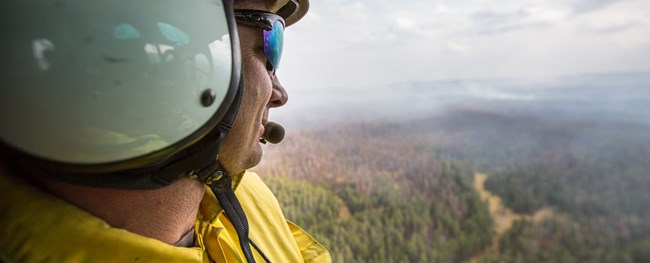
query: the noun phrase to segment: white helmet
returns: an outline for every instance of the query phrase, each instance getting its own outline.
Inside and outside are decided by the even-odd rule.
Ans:
[[[11,0],[0,3],[6,15],[0,17],[4,37],[0,41],[0,58],[3,86],[0,90],[0,143],[3,152],[29,162],[55,176],[74,183],[111,187],[136,188],[153,188],[166,185],[197,169],[207,166],[215,160],[220,146],[227,134],[239,108],[241,64],[232,1],[201,0],[197,1],[174,0],[170,1],[146,0],[135,1],[77,0],[46,2],[35,0]],[[276,0],[272,10],[285,19],[288,26],[304,16],[309,5],[305,0]]]

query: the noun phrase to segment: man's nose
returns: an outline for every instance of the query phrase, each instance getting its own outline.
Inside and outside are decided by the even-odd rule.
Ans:
[[[288,95],[286,91],[280,83],[279,78],[278,80],[277,74],[270,75],[272,80],[273,88],[270,100],[270,106],[273,107],[278,107],[282,106],[287,103],[288,99]]]

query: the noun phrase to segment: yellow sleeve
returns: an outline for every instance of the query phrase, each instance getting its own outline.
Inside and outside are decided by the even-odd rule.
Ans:
[[[308,233],[290,221],[287,221],[287,223],[297,244],[303,258],[304,262],[313,263],[327,263],[332,262],[331,256],[325,247],[323,246]]]

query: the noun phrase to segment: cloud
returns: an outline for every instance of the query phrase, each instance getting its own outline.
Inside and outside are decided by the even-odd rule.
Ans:
[[[339,7],[339,11],[342,13],[342,16],[346,17],[352,20],[363,21],[364,21],[368,20],[369,16],[368,17],[368,12],[365,5],[361,2],[353,2],[346,4]]]
[[[473,97],[490,100],[518,101],[532,101],[537,99],[536,95],[530,94],[518,94],[506,92],[496,89],[488,87],[482,86],[477,87],[469,87],[467,91],[468,95]]]
[[[587,13],[581,13],[572,17],[572,22],[576,29],[584,32],[602,34],[614,35],[621,32],[636,29],[647,30],[650,25],[650,17],[646,10],[650,10],[650,2],[639,0],[637,1],[619,1],[619,3],[607,5],[607,8],[592,9]]]
[[[546,21],[536,18],[533,13],[525,9],[514,10],[516,11],[506,12],[480,11],[470,15],[475,24],[474,25],[475,31],[480,34],[496,34],[519,30],[524,30],[535,27],[551,26],[554,21]]]
[[[418,24],[414,19],[409,16],[399,16],[394,19],[396,24],[396,27],[401,30],[408,32],[417,32],[420,28]]]
[[[623,0],[579,0],[573,2],[572,7],[574,14],[580,14],[592,12],[601,9],[605,8],[610,5],[618,2],[625,1]]]
[[[597,71],[650,70],[650,15],[650,1],[646,0],[457,0],[420,0],[400,1],[378,0],[330,0],[326,1],[313,1],[310,12],[304,20],[288,29],[281,77],[296,86],[337,86],[366,85],[450,78],[497,77],[526,77],[563,75]]]
[[[469,52],[469,48],[465,45],[456,42],[450,41],[449,40],[446,44],[447,49],[454,52],[461,54],[466,54]]]

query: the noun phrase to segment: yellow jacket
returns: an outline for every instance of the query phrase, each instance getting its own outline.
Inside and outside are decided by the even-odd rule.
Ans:
[[[208,187],[201,203],[199,214],[195,223],[195,248],[178,247],[132,233],[125,230],[111,227],[104,221],[17,178],[6,175],[6,170],[0,168],[0,262],[12,263],[17,262],[245,262],[238,242],[236,232],[223,213],[221,207]],[[280,263],[289,262],[331,262],[331,256],[327,250],[303,230],[286,220],[274,195],[255,173],[248,172],[235,178],[236,193],[248,218],[250,229],[250,237],[261,249],[272,262]],[[260,255],[253,250],[257,262],[264,262]]]

